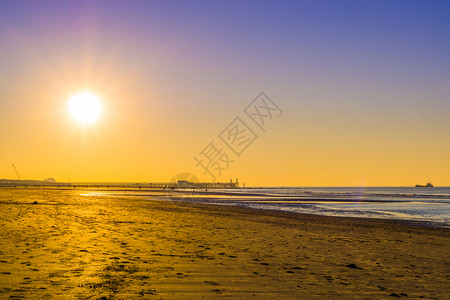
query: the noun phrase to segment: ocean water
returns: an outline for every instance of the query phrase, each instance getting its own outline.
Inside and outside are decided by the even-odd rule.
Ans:
[[[260,209],[265,209],[333,216],[377,218],[427,222],[435,226],[450,227],[450,187],[421,188],[407,187],[300,187],[298,188],[251,188],[231,190],[219,190],[219,193],[211,192],[200,193],[196,192],[187,192],[181,197],[174,195],[175,200],[189,201],[203,203],[212,203],[226,205],[237,205]]]
[[[86,192],[84,196],[106,195],[116,197],[125,197],[130,196],[163,201],[185,201],[197,203],[205,203],[223,205],[236,205],[259,209],[274,210],[332,216],[391,219],[426,222],[427,225],[450,228],[450,187],[421,188],[407,187],[300,187],[274,188],[255,188],[212,190],[198,190],[182,189],[166,191],[136,190],[96,191]]]

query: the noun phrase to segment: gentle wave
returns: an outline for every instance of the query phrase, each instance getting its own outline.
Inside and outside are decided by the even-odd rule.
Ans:
[[[331,187],[329,188],[273,188],[229,190],[220,190],[221,195],[216,197],[206,194],[191,195],[191,201],[244,206],[260,209],[266,209],[334,216],[378,218],[430,222],[436,226],[450,227],[450,188],[437,188],[427,189],[386,187],[372,188],[339,188]],[[228,193],[231,197],[222,197]]]
[[[185,201],[225,205],[237,205],[260,209],[265,209],[333,216],[376,218],[431,222],[435,226],[450,227],[450,188],[433,188],[429,189],[403,188],[357,188],[353,187],[345,188],[331,188],[253,188],[226,190],[200,190],[182,189],[166,191],[144,191],[101,191],[85,194],[87,196],[100,196],[121,197],[125,196],[142,197],[146,199]]]

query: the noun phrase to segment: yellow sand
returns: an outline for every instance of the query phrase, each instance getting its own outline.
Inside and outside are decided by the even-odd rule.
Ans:
[[[209,299],[213,298],[304,299],[340,298],[345,299],[415,298],[450,299],[450,230],[446,229],[413,226],[391,221],[326,217],[263,211],[234,207],[201,205],[163,201],[150,201],[134,197],[121,198],[80,196],[81,190],[61,190],[0,188],[0,298],[28,298],[155,299]]]

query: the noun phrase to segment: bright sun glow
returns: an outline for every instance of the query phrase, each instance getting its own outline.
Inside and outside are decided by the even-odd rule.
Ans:
[[[100,117],[102,110],[102,106],[99,97],[92,93],[87,91],[78,93],[69,98],[67,105],[69,111],[71,115],[78,123],[85,124],[90,124],[96,121]]]

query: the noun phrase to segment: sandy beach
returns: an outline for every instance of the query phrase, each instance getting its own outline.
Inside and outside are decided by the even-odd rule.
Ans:
[[[276,299],[365,299],[400,298],[450,299],[450,229],[416,225],[403,222],[366,219],[330,217],[257,210],[239,207],[204,205],[181,202],[147,200],[137,197],[83,197],[84,190],[0,188],[0,298],[20,299],[25,298],[134,299],[192,299],[233,298]]]

